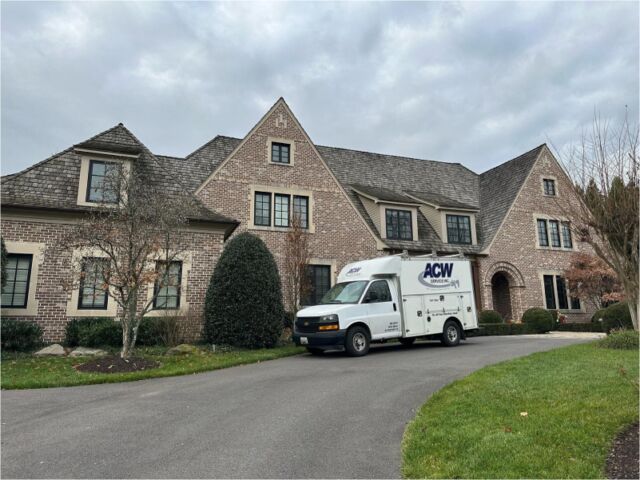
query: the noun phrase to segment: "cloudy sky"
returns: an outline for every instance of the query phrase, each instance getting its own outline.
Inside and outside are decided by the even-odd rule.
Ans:
[[[1,138],[2,174],[13,173],[123,121],[154,153],[184,156],[218,134],[243,137],[280,95],[284,97],[315,143],[462,163],[478,173],[547,141],[560,147],[578,139],[597,108],[604,117],[620,117],[628,106],[630,116],[638,118],[639,85],[638,2],[568,3],[174,3],[17,3],[1,2]]]

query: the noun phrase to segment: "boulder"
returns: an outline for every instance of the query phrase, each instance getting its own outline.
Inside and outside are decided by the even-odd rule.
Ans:
[[[193,345],[187,344],[181,344],[176,346],[169,349],[166,353],[168,355],[181,355],[192,354],[200,352],[199,348]]]
[[[59,344],[52,344],[34,353],[35,356],[62,356],[66,355],[64,347]]]
[[[109,353],[101,349],[97,349],[82,347],[76,347],[70,354],[71,357],[88,356],[103,356]]]

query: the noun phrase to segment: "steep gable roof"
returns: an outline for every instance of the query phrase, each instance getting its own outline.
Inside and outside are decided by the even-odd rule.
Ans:
[[[487,248],[491,242],[510,209],[541,152],[547,147],[543,144],[521,155],[485,172],[480,175],[480,208],[479,225],[482,231],[482,249]]]

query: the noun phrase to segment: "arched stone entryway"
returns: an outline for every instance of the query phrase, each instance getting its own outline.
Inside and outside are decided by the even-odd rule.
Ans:
[[[487,300],[485,308],[496,310],[506,320],[519,322],[523,313],[522,308],[522,293],[525,286],[523,277],[519,271],[513,264],[506,262],[496,262],[487,270],[484,276],[484,283]]]
[[[505,273],[501,271],[494,274],[491,280],[491,291],[492,295],[493,309],[499,313],[505,320],[513,320],[513,313],[511,303],[511,298],[509,281]]]

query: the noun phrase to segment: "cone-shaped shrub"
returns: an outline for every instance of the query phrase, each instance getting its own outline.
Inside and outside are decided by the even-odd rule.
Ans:
[[[261,239],[249,233],[242,233],[227,243],[213,273],[205,301],[204,322],[204,335],[207,342],[247,348],[274,347],[282,332],[284,310],[282,302],[281,283],[276,263],[271,253]]]

